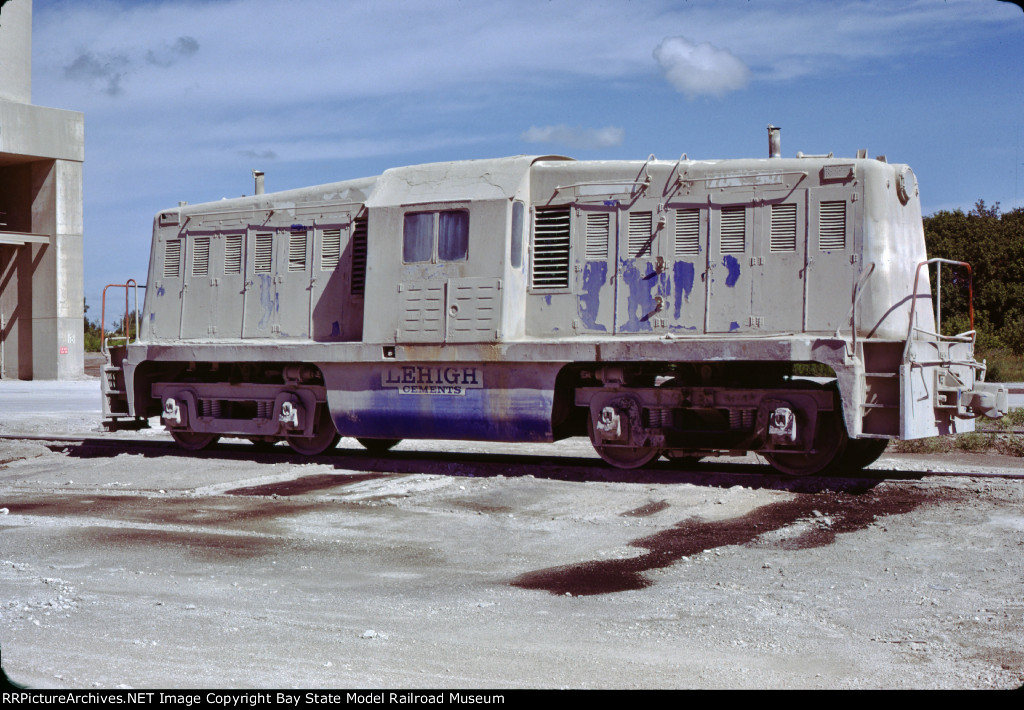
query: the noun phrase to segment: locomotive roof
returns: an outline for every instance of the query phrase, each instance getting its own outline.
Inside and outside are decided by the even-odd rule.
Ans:
[[[531,165],[540,160],[572,161],[571,158],[559,156],[534,156],[523,155],[503,158],[434,163],[388,169],[381,176],[366,203],[368,207],[375,207],[416,202],[441,202],[449,200],[477,200],[511,198],[518,192],[527,176]]]

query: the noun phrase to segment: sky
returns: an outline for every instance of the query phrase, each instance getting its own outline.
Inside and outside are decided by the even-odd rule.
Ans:
[[[98,318],[103,285],[146,278],[153,214],[182,201],[197,203],[253,193],[252,168],[265,171],[267,192],[379,174],[389,167],[448,160],[555,154],[584,159],[679,159],[767,157],[767,124],[782,126],[782,156],[805,152],[854,156],[860,148],[915,169],[924,212],[972,208],[979,198],[1008,210],[1024,202],[1024,10],[1000,0],[872,0],[837,2],[818,0],[363,0],[36,0],[33,4],[33,104],[84,112],[85,294],[91,318]]]

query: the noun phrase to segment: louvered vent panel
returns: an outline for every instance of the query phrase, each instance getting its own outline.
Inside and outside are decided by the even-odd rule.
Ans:
[[[242,262],[242,235],[227,235],[225,238],[225,251],[224,270],[225,274],[240,274]]]
[[[720,242],[721,246],[721,253],[745,253],[745,207],[728,207],[721,210]]]
[[[674,252],[676,256],[700,254],[700,236],[699,227],[700,209],[685,209],[677,211],[676,218],[675,247]]]
[[[272,234],[267,233],[257,234],[255,238],[254,273],[270,273],[272,266],[272,255],[273,249]]]
[[[306,258],[307,232],[304,231],[300,232],[291,232],[289,239],[289,259],[288,272],[294,272],[306,271]]]
[[[368,225],[366,217],[354,220],[352,236],[352,262],[351,295],[364,295],[367,263],[367,243]]]
[[[165,255],[163,273],[164,278],[180,278],[181,244],[181,239],[168,240],[165,244]]]
[[[209,272],[210,239],[208,236],[194,239],[192,254],[192,275],[197,276],[207,276]]]
[[[831,201],[820,203],[819,230],[819,247],[821,251],[842,250],[846,249],[846,201]]]
[[[628,231],[628,252],[631,257],[651,256],[652,250],[652,212],[633,212],[629,214]]]
[[[609,234],[609,226],[610,222],[608,214],[587,214],[587,221],[586,246],[585,255],[587,260],[606,260],[608,256]]]
[[[321,238],[320,270],[333,270],[337,267],[340,257],[341,229],[323,230]]]
[[[535,212],[533,243],[532,268],[531,283],[532,287],[542,289],[567,288],[569,283],[570,237],[570,208],[542,209]]]
[[[795,204],[771,205],[771,219],[770,252],[795,252],[797,235],[797,212]]]

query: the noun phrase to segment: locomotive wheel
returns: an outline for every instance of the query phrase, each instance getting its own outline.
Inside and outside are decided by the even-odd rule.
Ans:
[[[286,440],[290,448],[297,453],[308,456],[318,455],[334,447],[341,439],[326,403],[317,407],[319,413],[317,421],[314,427],[314,433],[312,437],[287,436]]]
[[[775,452],[762,454],[776,470],[791,476],[806,476],[827,473],[842,464],[842,458],[846,451],[849,440],[839,409],[829,412],[824,412],[819,415],[815,436],[814,453],[787,453]]]
[[[606,462],[617,468],[624,469],[633,469],[641,467],[656,459],[661,454],[661,450],[655,447],[634,447],[608,446],[597,444],[592,421],[588,416],[588,431],[593,447],[600,457]]]
[[[218,434],[211,433],[191,432],[193,431],[169,429],[169,433],[178,445],[186,450],[197,451],[207,448],[217,442],[220,438]]]
[[[889,442],[885,439],[850,439],[842,459],[841,464],[843,469],[850,472],[856,472],[865,468],[878,459],[884,452]]]
[[[388,451],[402,441],[401,439],[385,439],[363,438],[356,438],[357,442],[363,446],[368,452],[380,454]]]

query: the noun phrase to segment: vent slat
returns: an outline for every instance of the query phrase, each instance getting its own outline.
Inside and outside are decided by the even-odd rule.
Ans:
[[[841,250],[846,250],[846,201],[832,201],[820,203],[819,230],[819,247],[820,251]]]
[[[700,254],[700,209],[683,209],[676,212],[676,226],[674,255],[679,256]]]
[[[629,214],[628,227],[628,252],[631,257],[651,256],[652,251],[652,231],[653,219],[652,212],[633,212]]]
[[[180,278],[181,244],[181,240],[176,239],[166,241],[165,248],[163,274],[164,278]]]
[[[745,238],[745,207],[724,207],[721,211],[720,241],[721,253],[742,253],[746,251]]]
[[[780,205],[772,205],[771,210],[770,252],[795,252],[797,236],[797,213],[795,204],[782,204]]]
[[[364,295],[367,264],[367,254],[368,222],[366,217],[354,220],[352,236],[352,262],[351,295]]]
[[[242,262],[242,235],[227,235],[225,238],[225,257],[224,266],[225,274],[240,274]]]
[[[332,229],[322,231],[321,238],[320,269],[333,271],[337,266],[340,259],[341,229]]]
[[[608,256],[609,234],[609,214],[587,214],[587,226],[585,256],[586,260],[606,260]]]
[[[207,276],[209,272],[210,239],[209,237],[194,238],[192,253],[192,276]]]
[[[272,268],[272,257],[273,249],[272,234],[268,233],[258,233],[255,237],[254,268],[254,273],[270,273]]]
[[[570,208],[554,208],[535,211],[531,283],[534,288],[544,289],[565,288],[569,287],[570,243]]]
[[[288,272],[300,272],[306,270],[306,258],[307,232],[303,231],[295,231],[290,233],[289,239]]]

